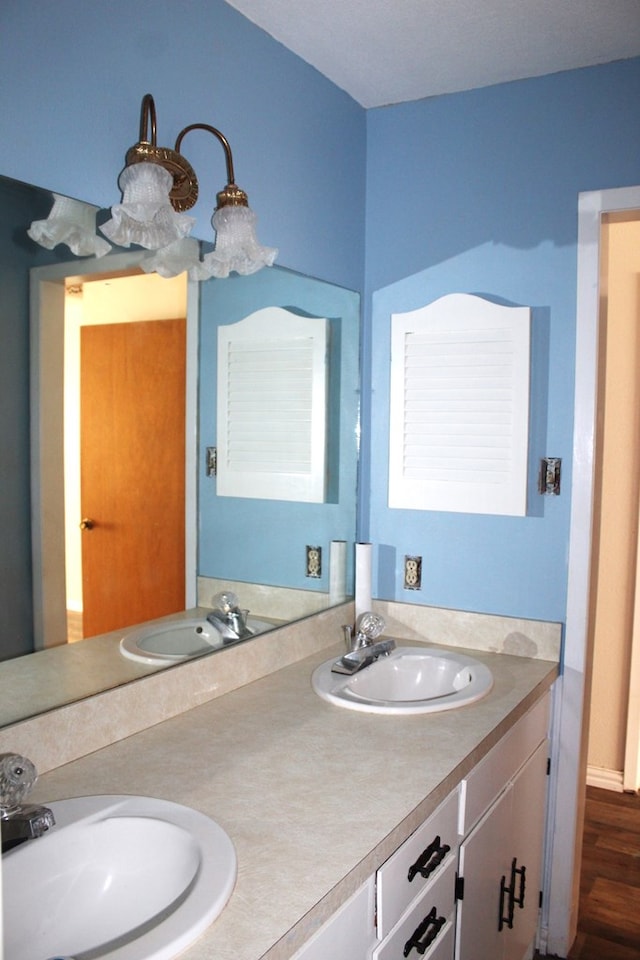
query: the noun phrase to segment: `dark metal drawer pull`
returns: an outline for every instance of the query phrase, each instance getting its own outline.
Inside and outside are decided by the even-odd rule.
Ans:
[[[413,865],[409,869],[407,876],[410,883],[418,873],[426,880],[440,864],[451,848],[448,844],[441,845],[441,840],[440,836],[436,836],[432,842],[420,855]]]
[[[506,884],[506,877],[503,875],[501,879],[500,890],[499,922],[497,930],[501,931],[505,925],[511,930],[513,926],[515,902],[524,907],[524,902],[525,868],[516,869],[517,858],[513,858],[511,866],[510,881],[509,885]],[[520,873],[520,894],[517,899],[515,895],[516,873]],[[508,896],[508,901],[506,915],[504,902],[505,894]]]
[[[524,908],[526,880],[526,866],[524,865],[518,868],[515,867],[515,859],[514,862],[512,877],[512,883],[514,887],[514,901],[520,908]],[[520,878],[520,886],[519,895],[515,897],[515,875],[518,874]]]
[[[405,944],[403,954],[406,958],[414,947],[419,954],[423,955],[437,937],[441,929],[446,923],[446,918],[437,916],[436,906],[434,906],[426,917],[416,929],[411,937]]]

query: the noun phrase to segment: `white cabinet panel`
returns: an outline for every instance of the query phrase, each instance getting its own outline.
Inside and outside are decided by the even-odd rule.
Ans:
[[[547,781],[546,770],[547,766],[548,746],[544,741],[513,783],[512,794],[512,828],[513,856],[516,860],[517,869],[522,871],[517,878],[517,895],[521,894],[522,904],[516,907],[513,928],[507,930],[505,939],[509,945],[507,955],[512,960],[522,960],[535,935],[539,910],[539,897],[542,886],[543,834]]]
[[[375,941],[375,880],[372,876],[315,934],[294,956],[291,960],[368,960],[372,946]]]
[[[550,697],[547,693],[533,708],[529,710],[470,773],[462,784],[460,833],[465,836],[541,742],[547,735],[550,705]]]

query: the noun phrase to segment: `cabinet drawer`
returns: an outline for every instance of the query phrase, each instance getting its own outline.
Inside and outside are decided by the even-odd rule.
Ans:
[[[547,694],[537,702],[492,749],[462,782],[460,810],[460,834],[466,835],[547,735],[551,695]]]
[[[428,887],[400,920],[385,939],[372,953],[372,960],[397,960],[405,956],[411,960],[422,956],[427,960],[452,960],[453,954],[454,921],[455,913],[455,887],[456,863],[452,858],[438,877]],[[434,918],[446,920],[424,954],[414,944],[405,954],[410,938],[418,933],[418,928],[429,915],[434,910]],[[420,940],[427,936],[426,930],[420,935]]]
[[[457,860],[458,789],[457,788],[378,870],[376,884],[378,937],[382,940],[398,921],[409,905],[437,878],[444,872],[448,864]],[[410,870],[424,854],[426,878],[415,870],[411,871],[413,879],[409,880]],[[444,855],[440,852],[446,845],[450,848]]]

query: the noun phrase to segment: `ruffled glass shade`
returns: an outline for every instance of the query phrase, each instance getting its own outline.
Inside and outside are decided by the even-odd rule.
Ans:
[[[140,264],[141,268],[147,273],[155,272],[164,278],[172,278],[194,267],[199,261],[200,245],[198,239],[187,237],[175,241],[167,246],[147,257]]]
[[[100,257],[111,251],[111,245],[96,233],[96,215],[98,208],[87,203],[54,193],[54,203],[47,219],[32,222],[27,232],[29,237],[42,246],[50,250],[61,244],[66,244],[76,256],[93,256]]]
[[[173,181],[172,174],[158,163],[140,162],[124,168],[119,179],[119,185],[123,195],[123,203],[111,208],[112,218],[99,229],[114,243],[127,247],[133,243],[151,250],[158,250],[187,235],[195,222],[193,218],[176,212],[170,203],[169,194]]]
[[[257,241],[255,229],[256,215],[249,207],[228,205],[216,210],[211,221],[216,233],[215,249],[196,264],[190,271],[191,279],[204,280],[210,277],[226,278],[231,271],[245,276],[256,272],[265,266],[272,266],[279,250],[262,246]]]

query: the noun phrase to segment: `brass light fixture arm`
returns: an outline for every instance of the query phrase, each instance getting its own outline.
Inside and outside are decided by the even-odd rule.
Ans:
[[[218,208],[228,205],[239,206],[248,206],[247,194],[235,184],[235,179],[231,147],[225,136],[216,128],[208,124],[200,123],[194,123],[184,128],[177,137],[174,150],[181,157],[180,149],[184,135],[195,129],[207,131],[217,138],[224,149],[227,174],[227,186],[217,194]]]
[[[170,193],[170,200],[175,210],[181,212],[192,208],[198,199],[198,182],[194,170],[185,158],[175,150],[157,146],[156,119],[155,103],[152,95],[147,93],[142,98],[139,141],[129,149],[126,155],[127,166],[142,162],[156,163],[165,168],[173,177],[173,186]]]
[[[157,127],[155,103],[151,94],[145,94],[142,101],[141,108],[139,143],[148,143],[155,148],[157,143],[156,132]],[[151,138],[149,139],[147,135],[149,124],[151,125]]]

